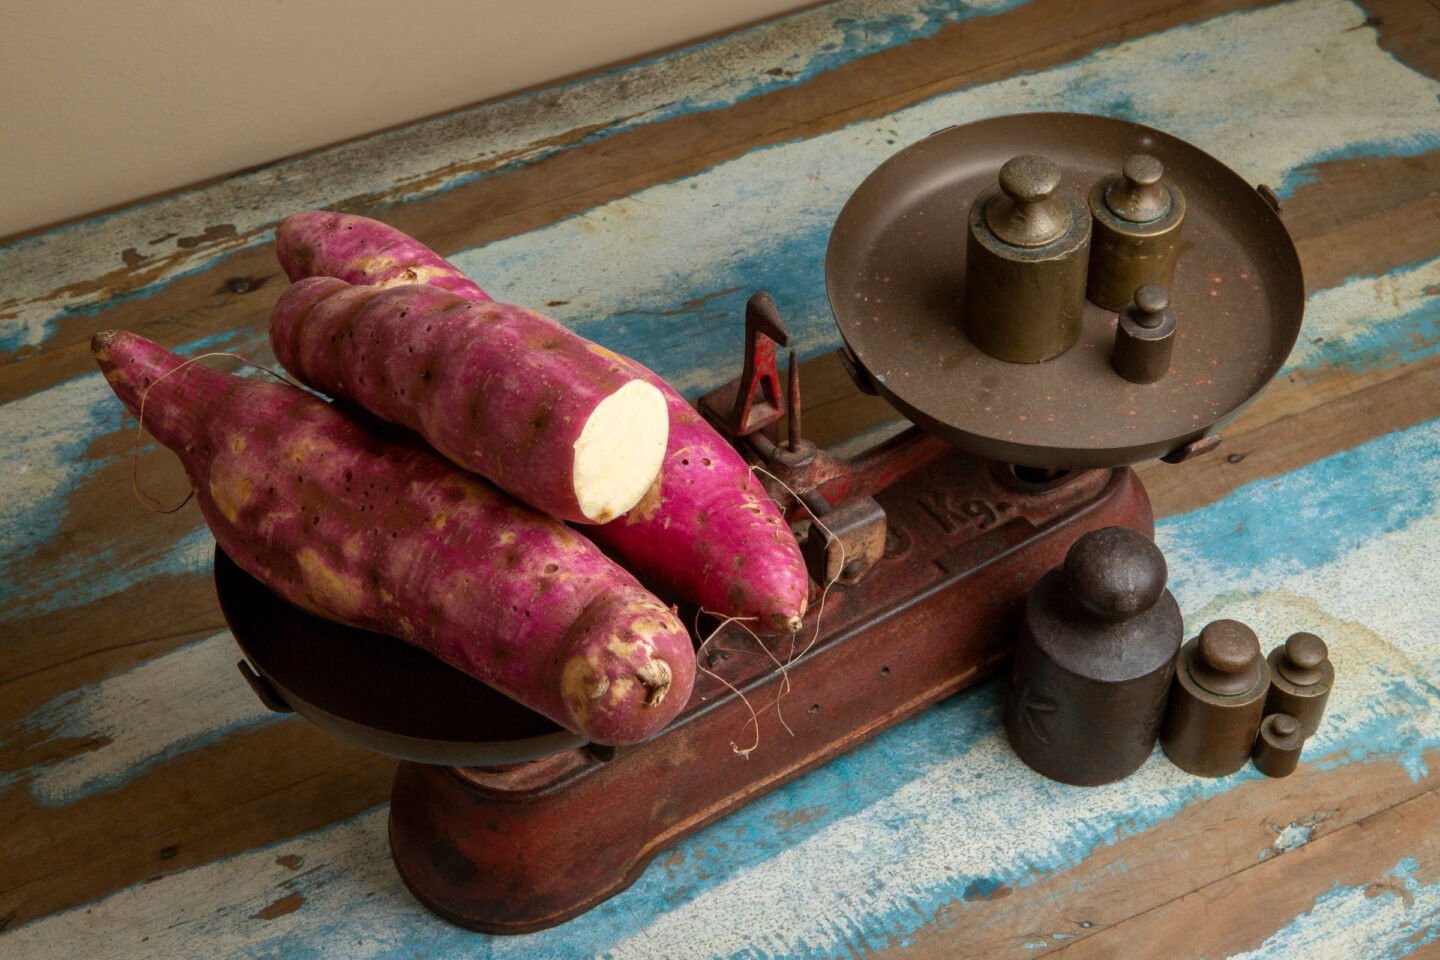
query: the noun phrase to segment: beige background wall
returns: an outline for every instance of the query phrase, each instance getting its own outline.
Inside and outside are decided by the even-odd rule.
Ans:
[[[23,231],[622,60],[806,5],[802,0],[589,0],[47,0],[0,0],[0,237]]]

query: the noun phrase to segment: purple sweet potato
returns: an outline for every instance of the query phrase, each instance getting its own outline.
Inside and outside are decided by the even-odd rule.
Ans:
[[[241,568],[299,607],[348,625],[393,635],[420,647],[597,743],[635,743],[656,734],[684,706],[694,681],[694,645],[676,615],[574,531],[512,500],[480,478],[459,470],[421,445],[383,439],[328,403],[292,386],[226,375],[191,364],[174,373],[182,358],[137,335],[107,330],[94,338],[92,352],[114,391],[133,413],[144,400],[144,426],[182,460],[201,510],[218,543]]]
[[[425,245],[385,223],[365,217],[324,211],[304,211],[285,218],[276,231],[276,253],[283,270],[292,281],[315,276],[334,277],[356,285],[383,286],[411,283],[424,283],[446,289],[472,300],[490,300],[485,291]]]
[[[637,505],[616,521],[586,530],[587,534],[619,556],[630,569],[655,586],[669,590],[715,614],[743,619],[760,634],[797,632],[807,605],[809,578],[796,539],[782,515],[738,453],[665,380],[634,361],[612,354],[663,392],[671,414],[670,436],[659,478]]]
[[[660,390],[670,413],[670,431],[660,476],[637,504],[616,521],[585,529],[649,582],[719,615],[744,619],[760,632],[771,633],[798,630],[807,603],[808,577],[799,548],[781,514],[731,445],[697,414],[693,407],[663,379],[634,360],[603,352]],[[322,274],[348,279],[340,269],[341,258],[327,254],[313,258],[305,275]],[[463,276],[442,259],[432,275],[439,281],[421,280],[444,287],[447,277]],[[296,277],[282,252],[281,261],[292,278]]]
[[[383,419],[414,429],[454,463],[485,476],[521,500],[555,517],[579,523],[604,523],[630,510],[656,481],[665,452],[670,419],[662,392],[602,349],[534,311],[489,301],[473,302],[434,286],[356,287],[337,279],[318,277],[295,282],[276,304],[270,320],[271,341],[280,363],[303,382],[322,392],[355,402]]]

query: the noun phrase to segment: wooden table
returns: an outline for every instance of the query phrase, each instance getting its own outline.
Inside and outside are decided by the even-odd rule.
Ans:
[[[1440,9],[1425,0],[1296,0],[1286,4],[988,0],[971,5],[844,1],[629,66],[338,146],[0,246],[0,956],[484,957],[1395,957],[1430,953],[1440,932],[1440,687],[1440,289]],[[676,845],[628,891],[574,922],[534,936],[494,939],[447,926],[410,899],[388,862],[385,804],[393,763],[266,710],[242,683],[210,583],[211,540],[194,507],[159,516],[139,505],[129,484],[135,427],[93,368],[87,341],[97,329],[126,327],[190,354],[227,350],[270,363],[263,324],[285,282],[270,252],[273,225],[288,212],[321,206],[378,215],[448,255],[499,299],[531,305],[651,365],[693,397],[736,374],[742,302],[756,288],[772,291],[806,356],[807,426],[831,441],[884,424],[888,411],[844,386],[829,355],[838,342],[822,288],[825,241],[838,208],[868,172],[901,147],[951,123],[1049,108],[1107,114],[1157,126],[1199,145],[1253,182],[1274,186],[1304,264],[1309,303],[1302,337],[1282,375],[1229,430],[1221,451],[1183,465],[1142,467],[1188,627],[1225,615],[1251,622],[1267,647],[1302,628],[1326,637],[1340,676],[1327,718],[1297,775],[1272,782],[1249,770],[1215,781],[1190,778],[1157,754],[1131,779],[1100,789],[1067,788],[1035,776],[1010,753],[998,728],[994,683],[957,696]],[[138,458],[139,481],[161,501],[178,502],[186,485],[172,455],[147,443]]]

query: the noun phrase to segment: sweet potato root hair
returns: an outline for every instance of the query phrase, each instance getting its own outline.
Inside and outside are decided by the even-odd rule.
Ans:
[[[170,514],[180,511],[194,496],[194,487],[177,505],[167,508],[141,489],[138,478],[138,461],[140,448],[143,438],[145,405],[151,390],[168,377],[201,360],[217,357],[231,358],[265,373],[284,383],[302,389],[298,384],[284,374],[241,355],[230,352],[218,351],[203,354],[187,359],[150,383],[142,392],[137,417],[137,428],[131,455],[131,474],[132,492],[143,507],[159,514]]]

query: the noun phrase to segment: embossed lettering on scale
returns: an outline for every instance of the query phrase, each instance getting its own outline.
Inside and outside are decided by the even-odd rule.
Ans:
[[[978,523],[980,529],[985,530],[999,521],[999,515],[1014,509],[1009,502],[1002,501],[992,505],[982,498],[969,498],[957,504],[953,492],[947,491],[942,494],[936,493],[923,494],[917,500],[918,504],[934,517],[946,533],[953,534],[963,526],[973,521]]]

